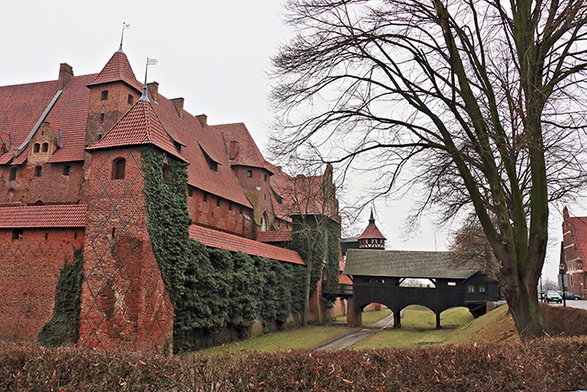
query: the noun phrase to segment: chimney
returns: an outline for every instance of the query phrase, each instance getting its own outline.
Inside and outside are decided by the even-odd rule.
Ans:
[[[180,118],[183,118],[183,114],[184,98],[180,98],[182,97],[178,98],[171,99],[172,104],[173,103]]]
[[[203,114],[199,114],[201,115],[197,115],[196,117],[199,121],[203,128],[205,128],[207,124],[207,115]]]
[[[157,102],[158,98],[158,89],[159,83],[157,82],[152,82],[147,84],[148,90],[152,97],[155,102]]]
[[[74,75],[73,72],[73,68],[69,65],[66,63],[61,63],[60,65],[58,83],[58,88],[59,90],[63,90],[70,81]]]
[[[233,161],[236,157],[238,153],[239,147],[238,141],[232,140],[231,139],[230,144],[229,159]]]

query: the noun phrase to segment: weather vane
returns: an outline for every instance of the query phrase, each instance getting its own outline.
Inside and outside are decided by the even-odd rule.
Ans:
[[[158,63],[158,59],[148,58],[147,56],[145,72],[145,76],[143,88],[143,93],[141,97],[141,100],[148,100],[147,91],[147,82],[148,66],[151,65],[155,65]]]
[[[121,37],[120,43],[119,50],[122,51],[123,45],[124,31],[129,28],[131,27],[131,25],[124,22],[123,21]]]

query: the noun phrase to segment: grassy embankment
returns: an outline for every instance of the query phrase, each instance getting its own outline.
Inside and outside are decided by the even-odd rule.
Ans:
[[[413,347],[425,345],[442,345],[472,342],[497,342],[515,339],[515,330],[511,318],[507,313],[507,307],[500,307],[475,321],[466,308],[453,308],[441,313],[441,329],[435,329],[435,317],[433,312],[426,308],[418,306],[411,306],[402,311],[402,329],[387,329],[376,333],[352,347],[352,349],[386,348],[391,347]],[[342,325],[331,326],[309,326],[265,335],[252,339],[209,349],[200,353],[207,354],[230,352],[235,353],[252,351],[269,352],[277,352],[295,349],[313,349],[347,333],[349,329]],[[364,325],[372,324],[390,315],[389,309],[384,309],[380,311],[366,312],[362,315]],[[338,318],[337,322],[342,322],[345,318]]]

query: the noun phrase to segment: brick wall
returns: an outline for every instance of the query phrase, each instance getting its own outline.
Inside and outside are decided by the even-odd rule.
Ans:
[[[54,204],[59,203],[63,204],[79,202],[83,198],[81,194],[81,186],[83,178],[83,162],[76,162],[57,164],[28,162],[27,164],[17,167],[16,176],[16,180],[10,180],[10,169],[15,166],[4,165],[0,166],[0,184],[2,184],[2,192],[0,192],[0,204],[33,204],[39,202],[47,204]],[[35,166],[41,166],[41,171],[40,176],[35,176]],[[64,175],[64,167],[69,164],[69,175]]]
[[[254,234],[252,217],[253,213],[251,209],[221,198],[192,187],[188,195],[188,210],[189,216],[194,224],[205,226],[242,236],[249,238],[253,238]]]
[[[29,340],[36,340],[37,336],[45,322],[49,320],[53,310],[55,291],[60,272],[65,262],[71,262],[73,257],[73,248],[81,248],[84,241],[84,229],[24,229],[20,239],[13,239],[13,229],[0,229],[0,337],[4,339]]]
[[[80,325],[80,345],[108,349],[125,349],[161,352],[173,334],[173,308],[165,287],[148,237],[143,189],[144,182],[139,149],[117,149],[93,152],[88,185],[88,208],[86,232],[86,242],[84,248],[84,283],[82,287],[82,305]],[[112,161],[121,158],[126,159],[125,175],[123,179],[112,179]]]

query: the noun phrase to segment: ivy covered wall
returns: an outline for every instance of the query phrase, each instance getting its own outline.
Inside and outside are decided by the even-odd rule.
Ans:
[[[162,276],[174,307],[174,352],[204,348],[247,337],[251,327],[257,320],[261,321],[265,331],[271,331],[282,327],[289,317],[302,312],[304,305],[304,291],[305,267],[218,249],[211,249],[189,238],[188,230],[190,222],[187,211],[187,164],[152,148],[144,148],[141,152],[145,182],[144,190],[147,213],[147,228]]]
[[[38,336],[38,340],[41,345],[52,347],[76,343],[79,337],[79,328],[81,304],[80,301],[83,276],[83,254],[81,249],[74,249],[73,258],[71,263],[66,262],[61,270],[56,289],[55,296],[53,313],[51,318],[43,327]]]

